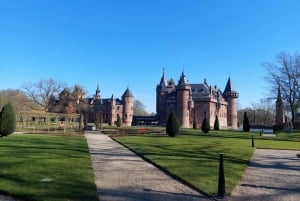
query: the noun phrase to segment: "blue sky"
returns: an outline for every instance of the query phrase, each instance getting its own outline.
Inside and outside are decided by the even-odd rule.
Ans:
[[[125,90],[129,86],[135,98],[143,102],[149,112],[155,112],[155,90],[165,68],[166,76],[173,79],[177,82],[183,69],[190,83],[202,83],[205,77],[209,84],[218,86],[223,90],[229,75],[233,81],[236,89],[240,94],[239,103],[241,108],[249,106],[268,94],[267,84],[263,78],[266,74],[262,66],[262,62],[275,62],[275,58],[282,50],[293,54],[300,51],[300,1],[296,0],[183,0],[179,1],[175,0],[58,0],[45,1],[41,0],[0,0],[0,90],[9,88],[16,89],[26,82],[35,82],[42,78],[52,78],[59,81],[65,81],[70,87],[78,83],[85,88],[90,96],[94,94],[98,83],[104,98],[114,95],[119,98]]]

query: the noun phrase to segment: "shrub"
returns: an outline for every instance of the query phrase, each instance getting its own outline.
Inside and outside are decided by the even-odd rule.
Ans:
[[[167,121],[166,130],[167,134],[171,137],[175,137],[179,133],[180,125],[178,120],[174,111],[172,111],[169,116]]]
[[[15,131],[16,127],[16,115],[13,106],[9,103],[7,103],[2,109],[1,113],[0,114],[0,135],[2,136],[6,136],[11,134]]]
[[[202,122],[202,126],[201,129],[204,133],[208,133],[210,129],[210,127],[208,119],[205,117]]]
[[[219,131],[219,122],[217,114],[215,119],[214,126],[214,130]]]
[[[273,132],[276,133],[283,132],[284,128],[283,129],[283,125],[273,125]]]
[[[245,132],[249,132],[250,130],[250,125],[249,120],[247,116],[247,112],[244,112],[243,127],[243,131]]]
[[[118,114],[116,123],[117,127],[119,127],[123,124],[122,123],[120,116]]]
[[[197,129],[197,124],[195,118],[193,121],[193,129]]]

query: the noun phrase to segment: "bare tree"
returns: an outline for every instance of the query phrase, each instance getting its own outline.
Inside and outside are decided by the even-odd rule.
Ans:
[[[49,101],[50,97],[57,97],[60,92],[64,89],[66,85],[65,83],[60,81],[56,81],[50,78],[51,79],[40,79],[38,82],[34,83],[29,82],[24,84],[22,87],[22,89],[27,96],[34,102],[41,107],[42,110],[47,111],[49,107]]]
[[[7,103],[11,103],[11,104],[14,108],[15,112],[17,113],[21,111],[26,111],[31,110],[34,104],[33,102],[29,100],[27,96],[19,90],[12,89],[8,89],[6,90],[1,90],[0,93],[0,109]]]
[[[250,124],[250,125],[257,126],[271,126],[274,124],[275,118],[275,109],[274,100],[272,99],[259,99],[261,100],[257,103],[253,103],[251,107],[243,108],[245,109],[240,109],[238,112],[238,120],[241,124],[243,122],[243,118],[244,112],[247,112],[248,117]]]
[[[149,114],[145,109],[145,105],[140,101],[138,100],[136,100],[135,99],[133,108],[134,112],[133,110],[134,115],[139,116],[148,116]]]
[[[300,55],[296,53],[293,56],[285,52],[281,52],[277,57],[276,63],[264,63],[263,65],[268,72],[268,74],[266,77],[271,86],[271,91],[274,95],[274,99],[276,96],[276,92],[279,86],[281,88],[282,98],[287,105],[287,107],[291,113],[292,119],[292,123],[294,123],[295,116],[298,109],[300,105]]]

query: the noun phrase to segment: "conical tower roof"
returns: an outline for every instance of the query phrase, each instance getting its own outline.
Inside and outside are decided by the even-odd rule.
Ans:
[[[178,80],[178,85],[187,85],[188,83],[186,76],[183,71],[180,78],[179,82]]]
[[[157,87],[157,89],[161,90],[165,90],[167,86],[167,79],[165,77],[165,69],[163,69],[163,74],[161,78],[161,80]]]
[[[122,96],[123,97],[133,97],[132,93],[129,89],[128,86],[127,88]]]
[[[232,81],[231,80],[230,76],[227,82],[226,86],[223,93],[223,96],[226,97],[238,98],[238,94],[235,89]]]
[[[282,101],[281,88],[279,84],[278,89],[277,99],[276,102],[280,102],[280,103],[284,101]]]

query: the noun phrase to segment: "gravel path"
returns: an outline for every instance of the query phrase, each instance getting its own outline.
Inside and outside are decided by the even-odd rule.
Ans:
[[[235,201],[245,201],[243,200],[252,201],[300,201],[300,160],[297,156],[300,152],[300,151],[280,150],[256,149],[252,158],[251,162],[239,183],[232,193],[232,195],[228,200]]]
[[[205,196],[175,180],[161,171],[153,165],[146,162],[135,154],[122,146],[107,136],[96,132],[89,131],[85,133],[88,143],[93,164],[96,179],[96,183],[100,200],[107,201],[184,201],[198,201],[211,200]]]

